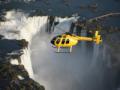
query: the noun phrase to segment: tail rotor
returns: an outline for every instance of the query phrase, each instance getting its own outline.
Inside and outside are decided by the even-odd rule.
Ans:
[[[95,34],[95,38],[92,40],[94,40],[96,44],[100,44],[102,41],[101,35],[99,35],[99,31],[96,31]]]

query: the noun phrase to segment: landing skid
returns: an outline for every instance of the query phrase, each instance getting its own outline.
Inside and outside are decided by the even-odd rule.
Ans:
[[[59,53],[61,48],[69,48],[67,47],[60,47],[58,48],[57,49],[58,54]],[[69,49],[69,53],[73,52],[72,51],[72,45]]]
[[[55,53],[72,53],[68,51],[61,51],[59,52],[55,51]]]

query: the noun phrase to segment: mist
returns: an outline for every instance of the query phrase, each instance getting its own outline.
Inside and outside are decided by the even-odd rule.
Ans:
[[[115,74],[117,72],[118,68],[114,70],[113,69],[111,65],[111,60],[110,56],[109,51],[107,51],[108,46],[104,43],[103,43],[99,46],[95,45],[94,43],[80,42],[77,46],[73,47],[73,52],[71,53],[66,53],[70,50],[68,49],[63,49],[59,50],[63,53],[56,53],[56,48],[53,48],[51,44],[50,45],[50,41],[55,35],[63,33],[66,31],[69,31],[70,25],[74,18],[68,18],[60,19],[61,23],[56,26],[54,32],[50,34],[46,32],[46,21],[48,16],[70,16],[77,13],[81,16],[84,17],[89,18],[101,15],[110,12],[119,12],[120,8],[119,7],[119,2],[116,2],[116,0],[110,0],[108,4],[108,0],[83,0],[68,0],[69,2],[68,6],[63,2],[66,0],[61,1],[61,0],[20,0],[7,0],[3,1],[4,0],[0,1],[0,5],[1,15],[2,15],[6,14],[5,18],[5,22],[0,22],[0,33],[2,36],[3,34],[6,39],[15,39],[19,40],[22,39],[26,39],[29,43],[29,45],[27,49],[23,50],[25,54],[21,56],[22,63],[25,67],[25,68],[28,72],[31,78],[33,78],[38,82],[43,85],[44,85],[46,90],[114,90],[116,87],[115,83],[116,81],[119,77],[117,78]],[[120,18],[114,18],[104,22],[110,26],[120,26],[119,19]],[[87,7],[90,5],[94,5],[96,2],[98,6],[95,12],[92,10],[88,8],[89,9],[83,9],[79,7],[83,6]],[[85,35],[84,31],[81,35]],[[41,15],[45,15],[46,16],[41,16]]]
[[[46,90],[112,90],[111,82],[108,82],[113,79],[107,78],[105,77],[109,75],[109,72],[105,72],[107,71],[107,68],[104,62],[103,56],[103,45],[98,46],[91,42],[90,43],[84,42],[80,42],[77,46],[73,47],[73,51],[72,53],[68,53],[69,49],[63,49],[59,50],[61,51],[60,53],[56,53],[56,48],[53,48],[51,44],[50,43],[51,38],[57,34],[64,33],[64,30],[69,31],[68,30],[72,19],[68,19],[63,21],[55,27],[55,29],[53,33],[52,34],[48,34],[44,29],[42,30],[33,37],[31,45],[31,57],[34,75],[35,75],[35,80],[41,83],[45,86]],[[65,29],[62,31],[60,31],[59,27]],[[85,35],[85,32],[83,32],[82,35]]]
[[[25,67],[29,74],[32,79],[33,77],[36,81],[45,86],[46,90],[81,90],[79,89],[86,90],[111,90],[114,86],[112,82],[113,78],[111,74],[110,70],[108,70],[107,65],[110,66],[110,64],[106,63],[106,60],[110,58],[107,52],[106,54],[106,48],[104,44],[102,44],[98,46],[91,42],[92,43],[84,42],[80,42],[77,46],[73,47],[73,51],[72,53],[68,53],[69,49],[60,49],[61,53],[56,53],[56,48],[53,48],[50,42],[50,41],[54,36],[66,32],[64,31],[69,31],[70,26],[72,22],[76,20],[74,17],[68,18],[59,18],[60,22],[57,26],[55,26],[54,32],[50,33],[46,32],[47,26],[47,16],[40,16],[28,17],[27,14],[21,12],[11,11],[6,14],[6,19],[9,21],[3,22],[1,23],[0,32],[3,35],[8,39],[25,39],[29,42],[30,48],[28,45],[28,49],[24,49],[24,55],[21,57],[22,63]],[[83,30],[82,35],[85,36],[85,30]],[[19,33],[14,33],[17,32]]]
[[[30,53],[30,48],[29,48],[31,41],[33,35],[34,37],[34,33],[35,35],[40,29],[44,29],[41,27],[46,23],[47,17],[47,16],[40,17],[42,16],[40,16],[28,17],[28,14],[26,13],[13,10],[6,12],[5,16],[4,16],[6,20],[5,22],[0,22],[0,34],[4,36],[4,38],[9,39],[14,39],[18,40],[23,39],[27,40],[29,43],[28,48],[26,48],[23,50],[24,54],[19,58],[21,58],[21,62],[25,67],[25,68],[28,72],[30,77],[33,78],[34,78],[32,66],[31,62]],[[10,63],[17,64],[18,64],[15,60],[12,62]],[[42,24],[41,22],[42,20]]]

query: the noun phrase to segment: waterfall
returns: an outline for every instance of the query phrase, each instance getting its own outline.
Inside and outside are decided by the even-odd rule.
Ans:
[[[6,21],[5,22],[1,22],[0,25],[0,34],[4,35],[6,37],[4,38],[11,39],[18,39],[16,40],[22,39],[26,39],[29,43],[28,48],[23,50],[24,54],[21,57],[21,62],[24,66],[26,70],[27,70],[30,77],[33,78],[34,78],[33,74],[33,70],[32,67],[30,53],[31,55],[30,51],[31,52],[29,47],[31,43],[31,40],[34,35],[42,29],[40,28],[44,29],[43,28],[45,29],[45,26],[47,22],[47,16],[38,16],[28,17],[28,15],[22,12],[10,11],[9,10],[6,14],[5,19],[6,17]],[[13,61],[10,63],[17,64],[19,63]]]
[[[83,54],[83,56],[86,52],[86,42],[85,41],[81,41],[81,49],[83,50],[81,50]],[[81,30],[81,36],[86,36],[86,30]]]
[[[91,67],[95,67],[96,64],[98,59],[99,51],[99,45],[95,44],[94,43],[93,50],[93,54],[92,58]]]

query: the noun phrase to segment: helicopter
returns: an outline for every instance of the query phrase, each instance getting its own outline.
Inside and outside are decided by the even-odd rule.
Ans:
[[[69,48],[69,51],[72,52],[72,47],[78,44],[79,41],[88,41],[95,42],[97,45],[101,43],[102,41],[101,34],[100,36],[99,31],[95,31],[94,36],[95,37],[88,37],[82,36],[78,36],[74,34],[72,34],[68,32],[64,33],[60,35],[58,35],[52,38],[54,39],[51,40],[51,44],[52,44],[57,48],[57,52],[60,52],[60,48],[65,48],[63,47],[68,48]]]

